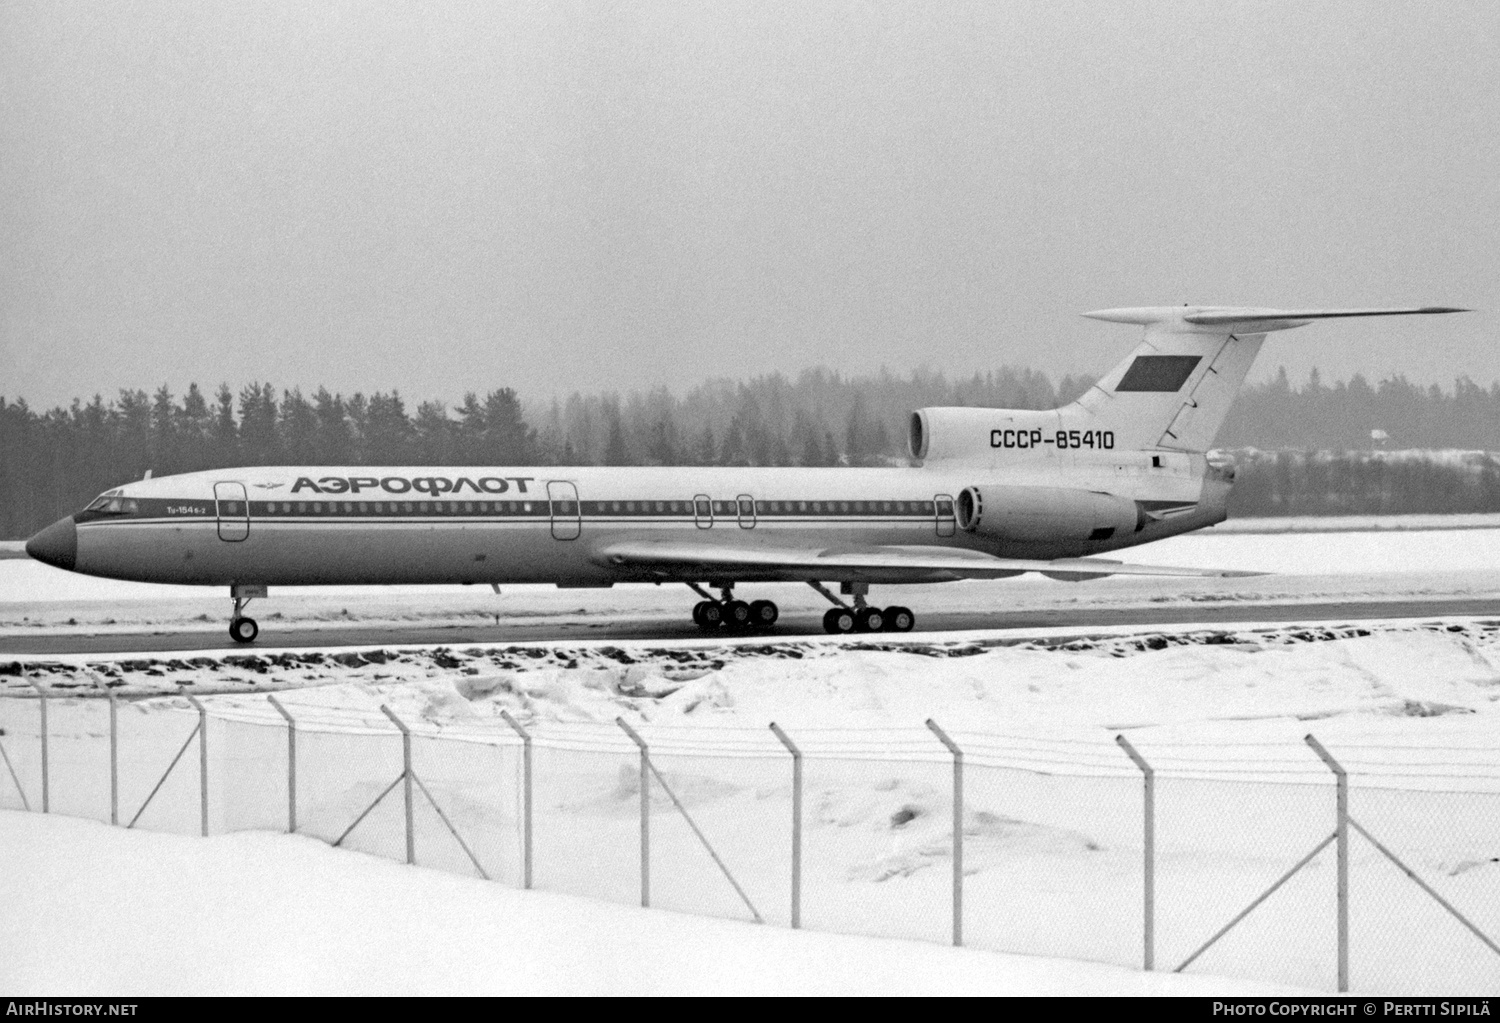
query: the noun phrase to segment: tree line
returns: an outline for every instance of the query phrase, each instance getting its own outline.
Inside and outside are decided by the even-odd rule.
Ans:
[[[958,379],[927,371],[850,376],[819,368],[790,377],[772,373],[743,381],[713,380],[678,393],[668,389],[582,394],[527,405],[512,388],[467,394],[455,405],[428,399],[411,408],[397,391],[346,396],[320,388],[310,394],[257,381],[235,391],[223,384],[210,396],[193,383],[180,396],[164,385],[151,394],[135,389],[43,411],[0,396],[0,537],[21,538],[87,502],[100,491],[143,476],[265,464],[386,465],[904,465],[908,412],[918,407],[947,405],[1039,409],[1067,403],[1086,391],[1093,377],[1052,378],[1031,369],[1007,367]],[[1500,450],[1500,381],[1486,389],[1461,378],[1451,390],[1414,385],[1400,377],[1325,385],[1316,373],[1298,388],[1283,373],[1268,383],[1247,388],[1231,412],[1218,441],[1226,448],[1350,452],[1389,448]],[[1500,497],[1489,481],[1494,463],[1289,454],[1283,458],[1241,449],[1234,456],[1241,466],[1234,507],[1241,514],[1318,514],[1342,511],[1500,511]]]
[[[1231,517],[1310,515],[1442,514],[1500,512],[1500,462],[1487,452],[1303,452],[1248,450],[1233,451],[1237,476],[1228,506]]]

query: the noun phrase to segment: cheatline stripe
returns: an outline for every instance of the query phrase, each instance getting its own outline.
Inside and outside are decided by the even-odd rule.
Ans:
[[[559,516],[555,519],[545,516],[507,518],[453,517],[434,516],[430,515],[349,517],[339,516],[272,518],[261,517],[216,519],[212,517],[177,518],[168,519],[116,518],[80,523],[82,529],[175,526],[242,526],[247,524],[255,528],[291,527],[302,528],[326,525],[370,527],[445,524],[492,527],[545,528],[552,524],[580,523],[585,525],[626,527],[655,525],[670,528],[696,527],[693,519],[588,517]],[[920,530],[933,527],[934,519],[826,517],[801,519],[793,518],[760,519],[752,526],[741,526],[736,519],[717,519],[711,528],[722,529],[740,528],[745,529],[769,526],[806,527],[849,525],[904,527]],[[704,525],[696,529],[706,530],[711,527]]]

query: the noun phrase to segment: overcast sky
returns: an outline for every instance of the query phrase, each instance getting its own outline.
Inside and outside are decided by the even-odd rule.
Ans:
[[[1137,329],[1079,319],[1082,310],[1137,304],[1457,304],[1481,310],[1468,316],[1316,325],[1272,338],[1258,372],[1403,374],[1423,382],[1500,376],[1500,3],[1472,2],[917,2],[343,3],[0,2],[0,394],[45,405],[116,388],[248,381],[447,398],[509,384],[528,397],[829,365],[855,372],[928,366],[960,374],[1013,362],[1056,372],[1105,370],[1137,340]]]

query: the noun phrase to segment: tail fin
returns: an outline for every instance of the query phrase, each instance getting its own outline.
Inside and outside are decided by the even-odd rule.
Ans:
[[[1342,310],[1283,310],[1252,308],[1184,306],[1113,309],[1083,314],[1094,319],[1145,326],[1145,336],[1136,349],[1074,404],[1061,411],[1065,417],[1077,416],[1095,430],[1112,430],[1118,447],[1134,449],[1160,448],[1200,452],[1209,449],[1268,332],[1301,326],[1316,320],[1352,317],[1452,313],[1466,310],[1442,307]]]

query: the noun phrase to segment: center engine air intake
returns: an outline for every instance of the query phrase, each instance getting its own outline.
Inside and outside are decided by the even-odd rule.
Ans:
[[[968,487],[959,493],[956,503],[956,517],[959,527],[969,532],[997,539],[1025,542],[1043,542],[1089,540],[1101,541],[1140,530],[1147,520],[1144,512],[1136,502],[1105,493],[1058,488],[987,485]]]

